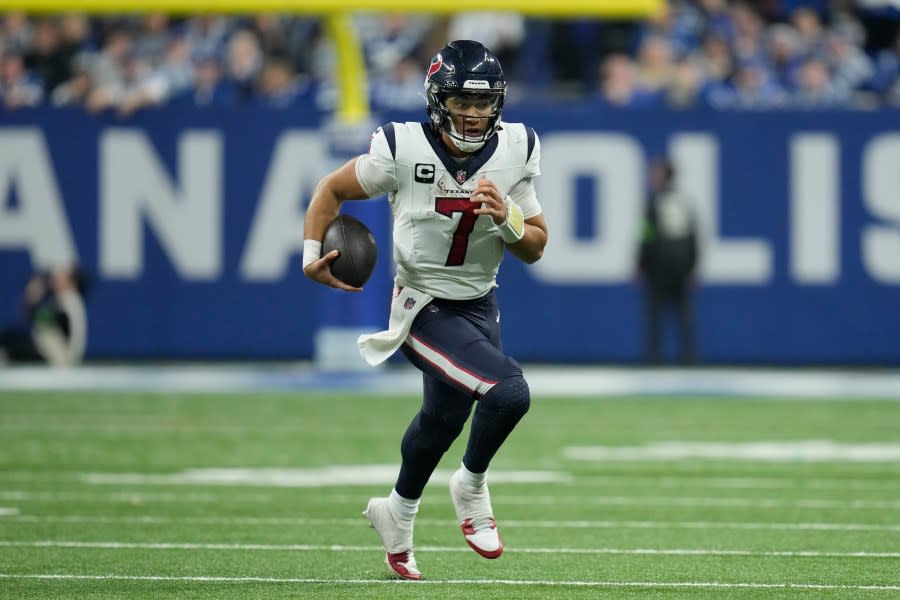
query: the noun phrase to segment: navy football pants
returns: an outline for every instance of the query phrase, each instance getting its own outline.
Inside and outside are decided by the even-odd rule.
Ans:
[[[418,498],[442,456],[461,432],[472,410],[473,404],[478,401],[463,462],[471,472],[485,472],[494,455],[529,407],[530,397],[519,363],[503,353],[501,346],[498,307],[494,291],[481,298],[468,301],[452,301],[437,299],[420,311],[413,324],[408,338],[402,349],[407,358],[423,372],[424,395],[422,407],[408,427],[401,444],[402,462],[396,489],[401,496],[412,499]]]

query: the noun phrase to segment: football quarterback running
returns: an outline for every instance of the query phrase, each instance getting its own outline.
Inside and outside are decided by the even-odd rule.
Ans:
[[[303,267],[305,275],[319,283],[352,292],[361,290],[335,278],[328,267],[338,254],[337,250],[321,256],[321,241],[327,225],[338,215],[343,201],[387,195],[393,217],[393,258],[397,268],[388,329],[359,339],[361,355],[371,364],[379,364],[399,349],[423,374],[423,403],[402,437],[400,473],[389,496],[370,499],[363,514],[382,539],[390,572],[403,579],[421,580],[413,551],[413,524],[423,489],[445,452],[461,432],[475,406],[467,447],[458,470],[451,476],[449,491],[465,541],[476,553],[492,560],[504,551],[488,493],[487,470],[493,457],[530,406],[530,394],[520,364],[502,350],[495,280],[505,249],[527,264],[540,260],[547,241],[547,229],[532,181],[539,174],[540,144],[534,130],[522,124],[501,121],[507,84],[496,56],[477,41],[461,40],[448,43],[432,58],[424,80],[428,122],[387,123],[374,132],[368,153],[355,158],[321,179],[315,190],[305,220]]]

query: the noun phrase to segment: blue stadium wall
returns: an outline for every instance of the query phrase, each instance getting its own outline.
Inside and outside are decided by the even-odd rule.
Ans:
[[[601,112],[586,106],[522,106],[507,108],[507,120],[528,122],[541,136],[543,173],[537,184],[551,232],[545,259],[528,267],[509,257],[501,270],[500,290],[505,347],[522,360],[560,363],[627,362],[640,359],[643,325],[641,296],[633,268],[636,235],[644,198],[646,163],[663,152],[675,158],[684,188],[694,196],[703,229],[703,267],[695,289],[699,357],[706,363],[861,364],[900,365],[900,111],[744,113]],[[383,114],[354,131],[336,127],[315,110],[192,112],[159,109],[127,118],[65,110],[0,113],[0,313],[9,325],[17,318],[22,287],[31,269],[76,260],[94,276],[88,301],[90,358],[307,359],[313,357],[315,333],[323,326],[377,328],[385,323],[391,285],[389,208],[382,198],[346,207],[370,224],[382,250],[374,277],[361,295],[347,295],[308,283],[299,267],[304,206],[319,176],[366,147],[369,132],[382,120],[420,120],[422,114]]]

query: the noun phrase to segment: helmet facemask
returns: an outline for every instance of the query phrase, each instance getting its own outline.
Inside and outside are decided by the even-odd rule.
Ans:
[[[443,91],[434,84],[428,87],[428,113],[435,128],[442,133],[446,133],[453,144],[462,152],[471,153],[480,149],[496,132],[500,125],[505,89],[471,93],[449,92]],[[448,108],[448,100],[452,106]]]

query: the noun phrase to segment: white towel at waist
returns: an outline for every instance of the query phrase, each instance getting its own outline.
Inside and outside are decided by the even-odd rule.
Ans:
[[[358,344],[361,356],[371,365],[375,366],[388,359],[403,343],[407,337],[413,321],[420,310],[434,299],[431,295],[405,286],[394,297],[389,318],[388,329],[373,334],[361,335],[358,339]]]

